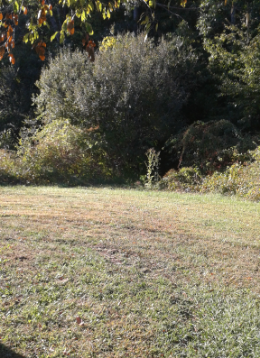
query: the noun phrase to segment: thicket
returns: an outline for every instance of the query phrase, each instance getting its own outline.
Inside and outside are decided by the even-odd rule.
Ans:
[[[124,36],[117,36],[112,46],[104,47],[96,56],[95,63],[90,62],[85,54],[77,51],[73,53],[69,50],[64,50],[56,57],[50,60],[49,66],[44,69],[38,82],[39,94],[34,100],[39,118],[44,123],[49,123],[55,119],[66,118],[73,124],[86,129],[92,128],[90,135],[94,139],[98,136],[99,145],[107,154],[110,159],[110,164],[115,174],[126,176],[138,176],[144,171],[145,154],[148,149],[152,147],[160,148],[168,138],[170,133],[174,133],[185,126],[181,111],[195,85],[192,79],[196,72],[198,58],[191,46],[183,43],[181,38],[173,37],[167,40],[163,38],[157,45],[144,35],[135,36],[128,34]]]
[[[24,139],[21,139],[18,148],[17,152],[2,150],[0,153],[0,179],[5,183],[11,182],[27,184],[44,184],[57,183],[71,185],[84,185],[92,183],[111,182],[111,169],[106,165],[107,159],[106,155],[90,136],[88,130],[70,124],[68,120],[62,120],[55,120],[45,125],[43,129],[38,131],[33,135]]]
[[[113,13],[116,22],[110,34],[106,26],[99,39],[109,34],[97,48],[94,62],[90,61],[87,52],[82,51],[80,26],[75,21],[75,42],[72,37],[64,39],[65,48],[61,51],[56,41],[51,48],[53,53],[42,70],[40,60],[35,61],[35,54],[30,57],[27,46],[17,48],[17,63],[12,69],[4,62],[0,68],[0,148],[6,148],[1,151],[0,168],[2,181],[9,182],[13,181],[36,183],[60,182],[75,184],[114,180],[130,181],[146,178],[147,184],[157,181],[157,186],[183,190],[214,190],[239,193],[240,189],[235,184],[236,190],[222,189],[222,182],[229,181],[224,186],[230,188],[230,171],[236,170],[239,177],[244,175],[244,165],[253,165],[252,151],[259,146],[260,117],[259,112],[259,44],[260,34],[259,1],[243,2],[201,1],[187,1],[185,10],[173,19],[166,15],[163,3],[151,13],[141,6],[135,9],[143,19],[139,35],[130,5],[125,9],[129,16],[125,23],[120,16]],[[156,172],[152,172],[147,180],[147,152],[160,154]],[[117,34],[126,27],[136,30],[134,34]],[[95,14],[93,21],[100,29],[101,22]],[[58,8],[54,12],[54,20],[58,23]],[[149,30],[148,34],[141,31],[144,27]],[[60,15],[66,16],[65,9]],[[164,178],[160,183],[159,176]]]

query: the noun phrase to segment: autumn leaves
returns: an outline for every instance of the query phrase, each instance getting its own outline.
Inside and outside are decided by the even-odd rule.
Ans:
[[[0,14],[0,30],[1,28],[0,37],[0,59],[1,61],[7,51],[9,59],[9,60],[11,64],[15,64],[15,60],[14,56],[11,52],[11,51],[15,46],[15,28],[18,24],[18,14],[13,12],[9,12],[7,11],[4,15],[1,11]],[[21,10],[26,16],[27,12],[27,8],[23,6],[22,5]]]
[[[45,25],[47,20],[46,16],[49,11],[50,16],[52,16],[53,15],[52,10],[52,5],[47,5],[45,4],[45,0],[40,0],[42,7],[39,11],[38,13],[37,20],[38,25],[41,26],[43,24]]]
[[[11,51],[15,46],[15,28],[18,24],[18,11],[24,13],[22,14],[27,15],[28,11],[25,6],[21,6],[19,10],[19,4],[13,9],[17,12],[16,13],[12,12],[8,12],[8,11],[4,14],[0,12],[0,60],[2,60],[6,52],[7,52],[9,58],[10,64],[15,64],[15,57]],[[45,5],[45,0],[41,0],[42,7],[38,14],[38,18],[37,20],[39,27],[46,22],[46,15],[47,11],[52,11],[52,5]],[[46,42],[40,41],[34,46],[37,54],[38,54],[40,59],[43,61],[45,60],[45,54]],[[27,37],[29,40],[29,36],[25,37],[25,42],[28,42]]]
[[[15,29],[18,24],[18,19],[20,14],[27,15],[28,11],[26,7],[15,2],[11,12],[10,7],[2,7],[0,13],[0,62],[7,53],[11,64],[15,64],[15,58],[12,50],[15,46]],[[52,5],[47,5],[44,0],[39,0],[38,10],[34,13],[30,12],[31,17],[28,20],[26,24],[28,31],[23,38],[24,43],[31,43],[33,47],[38,55],[40,60],[44,61],[46,57],[45,55],[46,49],[46,42],[40,38],[38,29],[42,26],[48,26],[47,20],[47,16],[53,16],[53,10]],[[67,16],[67,17],[62,26],[59,37],[61,44],[66,36],[74,35],[75,31],[74,17]],[[96,46],[93,41],[88,41],[83,45],[88,53],[91,60],[94,61],[94,47]],[[87,28],[87,33],[93,33],[91,26],[90,25],[89,32]],[[55,33],[50,40],[55,40],[57,33]],[[34,14],[36,18],[33,18]]]
[[[44,61],[45,59],[45,53],[46,47],[46,43],[42,41],[40,41],[35,47],[36,52],[41,60]]]

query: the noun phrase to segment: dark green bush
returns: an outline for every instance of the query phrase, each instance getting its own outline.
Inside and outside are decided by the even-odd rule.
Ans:
[[[11,67],[8,59],[4,58],[0,63],[0,148],[10,148],[14,149],[17,142],[18,144],[19,132],[25,121],[32,114],[32,104],[31,97],[37,90],[35,82],[39,77],[42,65],[42,61],[39,60],[37,54],[33,51],[29,45],[19,43],[19,44],[13,51],[16,61],[15,65]],[[17,37],[21,36],[17,27],[16,32]]]
[[[215,171],[223,171],[227,166],[231,165],[235,162],[243,163],[249,159],[250,155],[246,153],[248,149],[252,149],[256,147],[248,137],[243,138],[237,128],[229,121],[223,119],[218,121],[210,121],[206,123],[200,121],[193,124],[185,131],[171,139],[166,144],[166,151],[178,157],[179,162],[178,167],[185,166],[197,166],[205,174],[209,174]]]
[[[40,90],[40,94],[35,100],[38,113],[46,123],[58,118],[67,118],[73,123],[86,128],[97,127],[100,138],[100,144],[110,158],[111,166],[121,174],[127,174],[145,172],[145,152],[152,147],[159,148],[171,134],[176,132],[177,128],[183,125],[180,110],[187,99],[192,80],[189,75],[195,66],[197,59],[191,47],[184,45],[179,37],[173,38],[169,41],[163,40],[157,46],[149,39],[142,35],[136,37],[129,34],[116,37],[115,45],[97,54],[94,64],[89,62],[85,54],[79,52],[71,53],[67,50],[63,52],[56,58],[51,60],[48,67],[42,73],[40,80],[37,84]]]

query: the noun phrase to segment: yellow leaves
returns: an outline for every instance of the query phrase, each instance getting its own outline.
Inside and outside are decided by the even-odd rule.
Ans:
[[[187,0],[181,0],[180,6],[181,5],[183,7],[185,7],[187,2]]]
[[[120,0],[116,1],[114,3],[114,8],[119,8],[120,4]]]
[[[86,19],[86,12],[83,10],[81,14],[81,21],[83,21],[83,23]]]
[[[56,37],[59,32],[57,31],[51,36],[50,41],[52,42]]]
[[[92,2],[89,2],[88,5],[88,7],[90,11],[94,11],[94,6]]]
[[[102,12],[102,5],[100,1],[96,1],[96,7],[99,12]]]
[[[111,50],[114,46],[116,42],[116,41],[115,37],[109,36],[104,38],[100,47],[100,51],[103,52],[107,51],[110,47]]]
[[[13,6],[14,8],[14,12],[17,13],[19,12],[19,3],[16,1],[15,1]]]

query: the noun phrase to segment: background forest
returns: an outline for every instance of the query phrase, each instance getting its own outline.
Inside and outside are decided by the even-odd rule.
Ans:
[[[11,45],[13,52],[4,57],[6,38],[2,35],[0,45],[0,155],[0,177],[2,183],[60,183],[74,185],[115,182],[119,183],[139,181],[148,185],[156,184],[162,188],[193,190],[214,190],[248,195],[254,199],[260,200],[259,184],[260,82],[260,0],[238,1],[195,0],[164,2],[157,3],[141,1],[121,4],[116,10],[102,14],[95,6],[87,23],[77,18],[71,20],[73,10],[65,4],[48,2],[49,13],[43,17],[43,9],[38,15],[38,45],[31,20],[32,6],[18,13]],[[6,17],[13,5],[1,3],[2,34],[8,26]],[[67,24],[64,31],[64,20]]]

